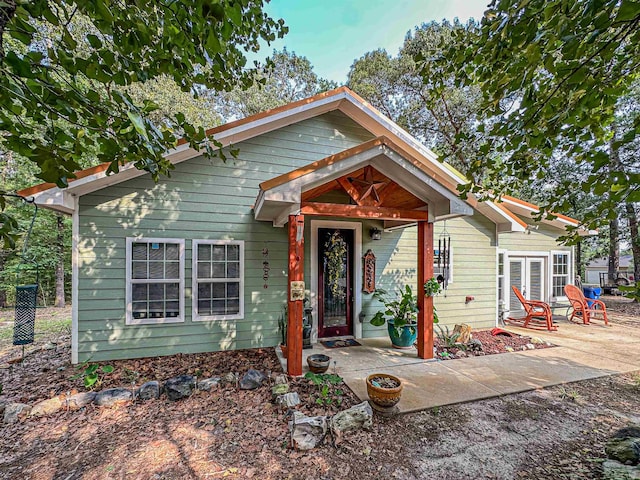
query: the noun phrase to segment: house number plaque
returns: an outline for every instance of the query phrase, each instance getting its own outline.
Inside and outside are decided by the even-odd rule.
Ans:
[[[363,291],[367,293],[373,293],[375,290],[375,280],[376,258],[372,250],[370,248],[363,257],[364,261],[363,288]]]
[[[290,301],[300,301],[304,300],[305,292],[305,285],[304,281],[291,281],[290,284]]]

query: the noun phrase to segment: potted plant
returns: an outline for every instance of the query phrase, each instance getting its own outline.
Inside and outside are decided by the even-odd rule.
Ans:
[[[390,298],[385,290],[381,289],[376,289],[373,296],[384,305],[384,310],[378,311],[370,321],[373,326],[382,326],[386,322],[390,338],[394,347],[399,348],[408,348],[412,347],[416,340],[417,334],[417,315],[418,309],[417,298],[414,294],[410,285],[405,285],[404,289],[400,289],[398,298]],[[430,297],[436,295],[440,290],[440,285],[434,277],[425,283],[425,295]],[[434,306],[434,323],[438,323],[438,317]]]
[[[367,392],[370,402],[380,410],[387,410],[391,409],[400,401],[403,385],[399,378],[392,375],[380,373],[375,373],[368,376],[366,380]]]

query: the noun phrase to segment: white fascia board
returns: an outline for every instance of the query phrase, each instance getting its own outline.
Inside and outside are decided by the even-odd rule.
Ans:
[[[35,194],[28,198],[33,198],[35,202],[38,206],[68,214],[73,214],[76,207],[75,197],[69,192],[56,187]]]
[[[301,106],[257,119],[251,122],[214,134],[214,138],[225,147],[312,117],[337,109],[339,102],[344,98],[345,94],[341,93],[334,96],[323,98]],[[147,174],[148,172],[138,169],[132,163],[120,167],[119,173],[107,175],[104,171],[75,180],[64,190],[80,196]],[[185,143],[168,151],[163,155],[173,164],[177,164],[203,154],[201,151],[197,151]],[[60,188],[55,187],[47,191],[58,191]]]
[[[498,229],[499,233],[525,232],[526,228],[516,221],[489,200],[478,204],[477,210],[498,225]]]
[[[381,113],[375,111],[369,106],[358,101],[354,98],[350,96],[346,96],[345,101],[340,107],[340,110],[365,127],[377,136],[387,136],[392,139],[398,140],[400,144],[404,143],[413,150],[426,159],[440,172],[457,184],[467,184],[468,180],[457,175],[440,162],[437,155],[429,149],[407,132]]]
[[[419,198],[430,203],[434,201],[431,194],[428,190],[432,190],[437,195],[448,200],[450,213],[458,216],[465,215],[473,215],[473,209],[469,204],[461,199],[447,188],[443,186],[420,169],[408,161],[388,147],[384,147],[383,152],[384,156],[378,156],[371,162],[374,167],[383,174],[403,187]],[[386,159],[391,160],[391,162],[384,161]]]

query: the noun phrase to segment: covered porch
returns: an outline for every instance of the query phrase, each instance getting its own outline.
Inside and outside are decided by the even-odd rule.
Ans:
[[[425,295],[424,283],[433,277],[433,260],[434,256],[433,223],[438,220],[473,214],[471,206],[457,197],[455,185],[383,136],[353,148],[277,177],[262,183],[254,211],[256,220],[271,221],[275,227],[287,226],[288,248],[287,330],[286,334],[287,354],[286,370],[291,375],[301,375],[303,371],[303,315],[305,291],[319,289],[312,277],[311,290],[305,283],[305,245],[305,224],[312,218],[366,220],[380,222],[383,229],[396,229],[411,226],[417,226],[417,237],[415,265],[418,303],[417,348],[410,355],[414,362],[433,358],[433,299]],[[356,300],[363,290],[362,259],[360,255],[353,259],[355,281],[346,287],[348,308],[352,310],[352,318],[361,319],[360,303]],[[312,297],[317,297],[319,292],[311,291]],[[406,353],[396,359],[409,358]],[[314,236],[310,242],[318,241]]]
[[[640,330],[621,323],[615,318],[608,328],[599,323],[588,326],[573,323],[565,319],[559,319],[560,329],[554,332],[533,332],[529,329],[506,327],[510,331],[523,335],[535,335],[557,346],[549,348],[448,360],[422,359],[416,357],[416,349],[400,350],[392,348],[389,338],[359,339],[361,345],[342,348],[327,348],[319,343],[303,351],[304,368],[303,373],[307,371],[306,357],[313,354],[324,354],[332,357],[328,373],[337,373],[362,402],[368,399],[365,380],[369,374],[384,373],[395,375],[403,381],[404,386],[401,400],[398,407],[400,413],[418,411],[446,405],[474,401],[600,377],[636,371],[640,368]],[[284,369],[287,361],[279,355]]]

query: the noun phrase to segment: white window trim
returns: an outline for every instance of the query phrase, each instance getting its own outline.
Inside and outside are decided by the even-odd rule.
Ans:
[[[560,296],[555,297],[553,294],[553,281],[554,275],[553,271],[554,263],[554,255],[567,255],[567,285],[573,284],[573,256],[571,251],[567,250],[551,250],[549,257],[549,297],[552,302],[556,302],[559,300],[563,301],[567,301],[569,299],[564,294]]]
[[[198,240],[194,239],[192,242],[192,321],[210,321],[233,320],[239,320],[244,318],[244,305],[245,301],[244,290],[245,273],[244,260],[244,246],[245,242],[242,240]],[[227,315],[198,315],[198,300],[197,255],[198,245],[239,245],[239,274],[239,313]],[[220,279],[220,281],[225,281],[228,279]]]
[[[135,237],[126,237],[126,325],[162,324],[167,323],[183,323],[185,318],[184,311],[184,273],[185,243],[185,239],[167,238]],[[179,313],[178,317],[164,318],[151,318],[137,319],[133,318],[132,305],[132,286],[133,282],[132,275],[132,243],[173,243],[179,245],[179,270],[180,274],[179,281]]]

